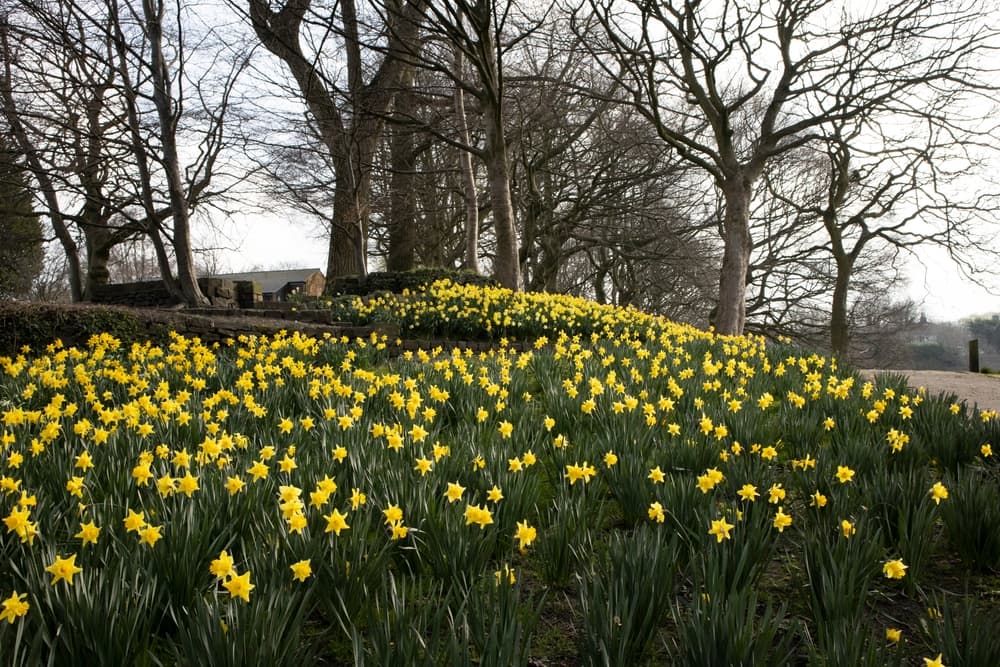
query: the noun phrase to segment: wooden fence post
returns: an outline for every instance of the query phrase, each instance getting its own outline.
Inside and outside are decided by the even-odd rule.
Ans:
[[[969,341],[968,345],[969,353],[969,371],[973,373],[980,373],[979,342],[977,338]]]

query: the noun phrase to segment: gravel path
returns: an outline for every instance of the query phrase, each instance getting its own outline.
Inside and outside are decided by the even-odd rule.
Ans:
[[[982,410],[1000,410],[1000,377],[996,376],[952,371],[912,371],[903,370],[889,372],[907,375],[911,386],[916,388],[925,387],[928,395],[936,395],[942,392],[952,393],[965,400],[970,407],[976,405]],[[878,371],[862,370],[863,375],[870,377]]]

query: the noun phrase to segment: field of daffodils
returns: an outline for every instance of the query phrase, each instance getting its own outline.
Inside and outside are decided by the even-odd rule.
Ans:
[[[627,665],[848,665],[987,666],[1000,664],[1000,487],[998,417],[952,396],[932,396],[889,374],[868,383],[835,359],[753,337],[722,337],[642,313],[560,296],[525,294],[440,281],[417,292],[337,305],[336,317],[360,323],[396,322],[405,335],[493,339],[493,351],[473,354],[460,348],[401,353],[398,340],[310,338],[293,333],[210,346],[177,335],[163,348],[96,336],[79,349],[45,342],[0,361],[0,663],[7,665]]]

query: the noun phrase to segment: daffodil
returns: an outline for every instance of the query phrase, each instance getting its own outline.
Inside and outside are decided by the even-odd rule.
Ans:
[[[713,489],[718,484],[709,474],[704,474],[697,477],[696,482],[698,487],[703,493],[707,493]]]
[[[333,532],[339,537],[342,530],[349,529],[350,527],[346,521],[347,515],[340,513],[338,509],[334,508],[332,512],[324,517],[328,521],[324,532]]]
[[[455,482],[449,482],[444,495],[447,499],[449,503],[457,502],[465,491],[466,488]]]
[[[88,451],[84,451],[76,457],[74,467],[78,468],[84,471],[94,467],[93,461]]]
[[[80,526],[80,531],[73,536],[76,538],[81,539],[82,545],[91,544],[96,544],[101,529],[92,521],[85,524],[81,523]]]
[[[404,525],[402,521],[396,521],[391,523],[390,527],[391,529],[391,538],[393,541],[403,539],[408,535],[409,528]]]
[[[776,483],[771,486],[769,490],[769,504],[777,504],[786,498],[786,492],[781,483]]]
[[[233,559],[226,550],[222,550],[217,558],[210,563],[210,573],[220,579],[225,579],[235,573]]]
[[[269,471],[268,467],[263,460],[257,460],[246,472],[256,481],[262,480],[267,478]]]
[[[710,529],[707,534],[716,536],[717,542],[721,543],[725,539],[730,539],[730,531],[735,527],[733,524],[729,524],[724,517],[716,520],[712,520]]]
[[[414,468],[416,470],[423,476],[424,476],[431,470],[433,462],[429,459],[418,457],[415,461],[416,464]]]
[[[249,604],[250,599],[249,594],[256,586],[250,582],[250,572],[248,571],[243,574],[238,576],[234,573],[223,583],[223,587],[228,591],[231,597],[242,599]]]
[[[305,559],[292,564],[290,568],[293,574],[293,579],[300,582],[303,582],[312,575],[310,559]]]
[[[466,525],[475,523],[479,525],[480,529],[484,529],[488,525],[493,523],[492,514],[489,509],[484,506],[474,506],[468,503],[465,511]]]
[[[947,667],[942,661],[942,654],[940,653],[933,659],[927,658],[923,658],[926,667]]]
[[[940,482],[936,482],[929,491],[929,493],[936,504],[940,504],[940,501],[948,498],[948,489]]]
[[[535,527],[529,525],[527,520],[516,523],[516,532],[515,536],[519,543],[519,549],[523,554],[527,548],[537,537],[537,531]]]
[[[153,547],[158,540],[162,538],[162,534],[161,532],[162,526],[155,526],[147,525],[139,531],[140,543],[146,544]]]
[[[186,496],[190,498],[195,491],[199,490],[199,478],[192,475],[189,470],[183,478],[178,478],[178,490]]]
[[[225,487],[230,495],[235,495],[241,491],[245,487],[245,482],[238,477],[234,477],[230,476],[226,482]]]
[[[571,486],[577,482],[582,480],[585,484],[589,482],[590,478],[596,474],[596,469],[585,461],[582,465],[567,465],[565,476],[569,481]]]
[[[30,608],[30,604],[24,600],[26,593],[19,593],[15,590],[8,598],[2,601],[2,610],[0,610],[0,620],[6,620],[9,624],[13,624],[17,618],[25,616]]]
[[[900,560],[888,560],[883,567],[883,572],[886,578],[893,579],[901,579],[905,576],[905,572],[908,567]]]
[[[147,463],[137,465],[133,468],[132,473],[133,478],[136,479],[138,486],[145,486],[148,482],[154,476],[150,469],[150,465]]]
[[[390,504],[387,508],[383,510],[386,525],[390,525],[397,522],[401,521],[403,517],[403,513],[401,508],[394,504]]]
[[[146,525],[145,515],[145,511],[136,512],[133,510],[129,509],[126,517],[124,520],[124,526],[127,532],[138,532],[142,527]]]
[[[784,529],[792,524],[792,517],[783,512],[783,508],[780,505],[773,521],[774,527],[778,529],[779,532],[783,532]]]
[[[54,562],[44,569],[53,575],[51,583],[53,586],[61,580],[66,581],[68,585],[73,586],[73,576],[83,570],[75,565],[76,553],[67,558],[57,556]]]

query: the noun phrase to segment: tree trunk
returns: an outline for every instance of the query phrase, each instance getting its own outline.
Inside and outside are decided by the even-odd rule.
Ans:
[[[853,259],[847,256],[836,257],[837,267],[831,309],[831,348],[834,353],[841,356],[845,355],[848,351],[850,341],[848,319],[847,315],[850,280],[853,270]]]
[[[414,268],[417,231],[417,219],[414,200],[416,161],[414,131],[410,128],[397,124],[391,128],[390,147],[391,170],[389,204],[389,241],[387,267],[388,271],[407,271]],[[410,113],[415,103],[412,93],[412,73],[402,83],[396,95],[396,108],[404,110],[404,115]]]
[[[106,229],[94,228],[87,228],[85,232],[87,251],[87,266],[86,283],[84,291],[84,300],[93,300],[95,288],[107,284],[110,276],[108,266],[110,259],[110,253],[112,246],[110,235]]]
[[[724,184],[723,191],[725,206],[723,225],[723,235],[724,249],[720,281],[718,311],[715,326],[717,333],[725,335],[741,335],[744,329],[746,301],[745,295],[748,269],[752,246],[749,227],[749,206],[751,195],[750,184],[738,178]]]
[[[64,222],[63,217],[57,206],[54,210],[53,205],[56,199],[53,191],[51,198],[49,192],[42,192],[47,202],[48,214],[55,233],[63,249],[67,262],[67,269],[72,302],[79,302],[83,300],[84,290],[82,277],[82,268],[79,256],[79,249]]]
[[[173,243],[177,272],[177,280],[187,304],[194,306],[210,304],[198,285],[191,244],[189,212],[181,174],[175,133],[177,119],[174,112],[168,66],[164,57],[162,45],[162,27],[163,5],[158,3],[154,6],[155,0],[143,0],[144,17],[151,50],[151,64],[153,83],[153,101],[158,113],[163,165],[166,175],[173,226]]]
[[[530,162],[523,167],[522,187],[525,191],[522,196],[523,210],[521,237],[521,244],[519,252],[519,267],[526,287],[536,282],[535,274],[538,270],[537,263],[537,258],[532,255],[533,248],[538,239],[539,227],[539,220],[542,215],[541,195],[539,191],[536,173],[533,166]]]
[[[539,236],[540,251],[534,270],[530,287],[530,291],[542,291],[550,293],[558,293],[557,279],[561,263],[560,240],[551,234],[554,230],[550,229],[545,233]]]
[[[367,238],[366,223],[368,212],[368,179],[364,174],[354,170],[348,160],[339,160],[334,167],[337,177],[334,194],[333,212],[327,266],[327,291],[331,290],[335,278],[345,276],[367,276],[365,244]],[[361,184],[355,187],[356,179],[361,179]]]
[[[509,162],[500,109],[491,100],[484,102],[484,110],[486,145],[486,162],[497,247],[494,262],[494,276],[502,286],[516,291],[520,289],[520,273],[518,259],[517,234],[510,189]]]
[[[595,268],[595,273],[593,281],[596,302],[603,305],[608,303],[608,298],[605,281],[608,275],[608,265],[605,248],[598,248],[596,252],[599,256],[596,261],[592,258]]]
[[[28,164],[39,183],[43,198],[46,203],[46,211],[55,234],[60,243],[67,261],[67,270],[70,287],[70,297],[73,302],[83,301],[85,297],[85,286],[83,278],[83,268],[80,261],[79,248],[65,222],[52,181],[42,167],[36,156],[28,155]]]
[[[162,279],[168,291],[173,297],[179,301],[183,301],[183,294],[173,274],[172,268],[166,247],[160,234],[157,221],[147,221],[147,233],[153,244],[155,254],[159,271]]]
[[[458,159],[462,177],[465,212],[465,244],[463,268],[480,274],[478,255],[479,233],[478,201],[471,153],[459,149]],[[464,92],[461,86],[456,85],[454,91],[454,107],[460,142],[466,146],[471,145],[471,141],[465,107]],[[461,51],[455,48],[455,71],[460,77],[463,69],[463,56]]]

